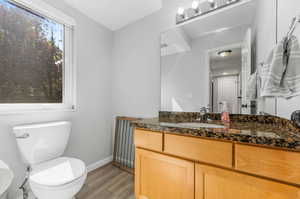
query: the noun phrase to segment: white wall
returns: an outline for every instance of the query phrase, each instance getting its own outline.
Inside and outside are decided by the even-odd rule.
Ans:
[[[290,24],[293,17],[300,15],[300,0],[284,0],[286,1],[277,0],[269,1],[271,0],[259,0],[258,3],[259,3],[257,15],[257,37],[256,46],[257,64],[264,60],[268,54],[276,44],[276,40],[279,41],[285,36],[289,29]],[[287,100],[282,98],[278,98],[276,104],[274,99],[268,99],[259,106],[264,108],[265,112],[276,114],[281,117],[290,118],[292,112],[300,109],[300,96]],[[295,34],[300,41],[300,28],[296,28]],[[278,2],[278,8],[276,11],[276,1]],[[276,20],[278,20],[277,27],[276,26]],[[276,19],[276,12],[278,17]]]
[[[241,57],[232,57],[234,58],[224,60],[222,61],[220,60],[211,62],[210,64],[211,68],[211,75],[214,76],[222,76],[224,72],[225,73],[230,74],[235,74],[235,75],[240,73],[241,71]]]
[[[278,0],[278,41],[280,41],[287,33],[293,17],[298,16],[300,15],[300,1],[298,0],[283,0],[285,1]],[[287,100],[282,98],[278,98],[277,105],[278,112],[278,116],[288,118],[290,118],[292,112],[296,110],[300,110],[300,95],[289,100]],[[295,31],[295,36],[297,36],[299,41],[300,41],[300,27],[298,23],[298,26]]]
[[[113,112],[116,115],[140,116],[147,117],[156,116],[160,106],[160,64],[159,51],[160,53],[159,38],[160,32],[172,27],[175,23],[174,16],[178,6],[186,5],[191,2],[187,0],[163,0],[163,8],[159,11],[120,30],[114,33],[114,56],[113,101],[115,105]],[[257,37],[256,46],[257,64],[264,60],[276,43],[276,0],[258,0],[259,5],[257,15]],[[287,0],[285,1],[278,1],[278,22],[278,32],[279,40],[287,31],[292,17],[300,14],[299,0]],[[291,100],[279,99],[276,107],[276,103],[274,99],[268,99],[262,103],[259,109],[272,114],[276,114],[276,108],[278,109],[278,115],[289,118],[292,111],[298,109],[299,99],[295,98]],[[300,29],[297,27],[297,34],[300,34]]]
[[[161,77],[162,94],[162,104],[161,111],[176,111],[195,112],[199,111],[201,107],[207,107],[209,104],[209,74],[208,51],[216,48],[230,45],[240,43],[243,39],[245,32],[244,28],[239,28],[228,31],[225,31],[221,33],[209,35],[195,39],[191,41],[191,51],[167,56],[161,58],[162,66],[161,70],[162,79]],[[174,108],[174,102],[176,105]],[[177,105],[179,106],[177,110]]]
[[[13,185],[10,190],[10,198],[15,198],[17,188],[23,179],[25,167],[21,161],[14,137],[11,132],[12,126],[27,123],[32,123],[49,121],[66,120],[72,121],[73,125],[73,129],[66,155],[76,157],[84,160],[87,165],[98,161],[107,157],[111,156],[111,104],[111,71],[112,49],[112,32],[103,27],[71,8],[67,6],[59,0],[47,0],[47,2],[69,14],[77,20],[76,37],[76,41],[78,52],[77,81],[77,94],[78,110],[75,112],[64,112],[42,113],[10,115],[0,115],[0,159],[8,163],[12,168],[16,176]]]
[[[258,68],[261,62],[265,61],[269,54],[276,44],[276,0],[257,0],[257,9],[256,18],[254,26],[254,31],[256,36],[254,44],[256,57],[255,63]],[[276,116],[276,100],[273,98],[267,98],[265,99],[259,99],[258,104],[258,112],[262,111]]]
[[[191,0],[163,0],[163,8],[159,11],[136,22],[114,33],[114,48],[113,52],[114,60],[113,64],[114,68],[113,72],[114,76],[113,81],[113,89],[114,115],[123,115],[139,117],[153,117],[157,116],[160,109],[160,33],[175,26],[175,15],[178,7],[189,5],[191,4]]]
[[[156,117],[160,108],[160,33],[171,27],[173,27],[175,23],[175,16],[178,6],[183,6],[190,4],[191,0],[163,0],[163,8],[159,11],[136,22],[114,33],[114,37],[113,62],[114,67],[113,72],[113,91],[114,115],[123,115],[137,117]]]
[[[209,103],[208,98],[209,68],[207,63],[205,63],[205,48],[202,47],[207,46],[209,39],[204,38],[200,39],[191,41],[191,51],[171,55],[167,56],[161,57],[161,85],[162,89],[161,94],[162,99],[161,110],[164,111],[179,111],[192,112],[199,111],[201,107],[207,107],[208,103]],[[179,109],[176,109],[177,104]]]

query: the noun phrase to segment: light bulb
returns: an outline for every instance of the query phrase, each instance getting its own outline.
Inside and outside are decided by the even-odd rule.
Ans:
[[[181,7],[179,7],[177,11],[178,16],[179,15],[183,15],[185,11],[185,9]]]
[[[196,0],[192,2],[192,8],[195,10],[199,9],[199,1]]]

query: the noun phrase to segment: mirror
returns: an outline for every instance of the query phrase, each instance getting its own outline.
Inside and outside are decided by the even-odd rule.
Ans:
[[[163,32],[161,35],[161,111],[192,112],[199,112],[201,107],[207,107],[212,112],[222,112],[222,107],[226,104],[230,113],[239,114],[276,114],[276,99],[272,97],[268,98],[250,97],[254,95],[248,82],[250,77],[256,70],[256,66],[260,63],[264,61],[276,43],[276,1],[264,0],[244,0],[225,9],[221,9],[194,19]]]

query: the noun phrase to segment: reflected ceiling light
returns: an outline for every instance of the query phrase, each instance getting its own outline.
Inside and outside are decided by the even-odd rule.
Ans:
[[[219,56],[224,57],[230,56],[232,52],[232,50],[222,50],[224,51],[219,51],[218,54]]]

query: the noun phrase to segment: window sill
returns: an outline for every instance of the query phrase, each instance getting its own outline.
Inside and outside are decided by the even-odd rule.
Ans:
[[[46,105],[40,105],[36,106],[32,105],[25,106],[19,105],[0,105],[0,116],[11,115],[31,114],[34,113],[46,113],[65,112],[74,112],[77,110],[76,107],[72,106],[64,106]]]

